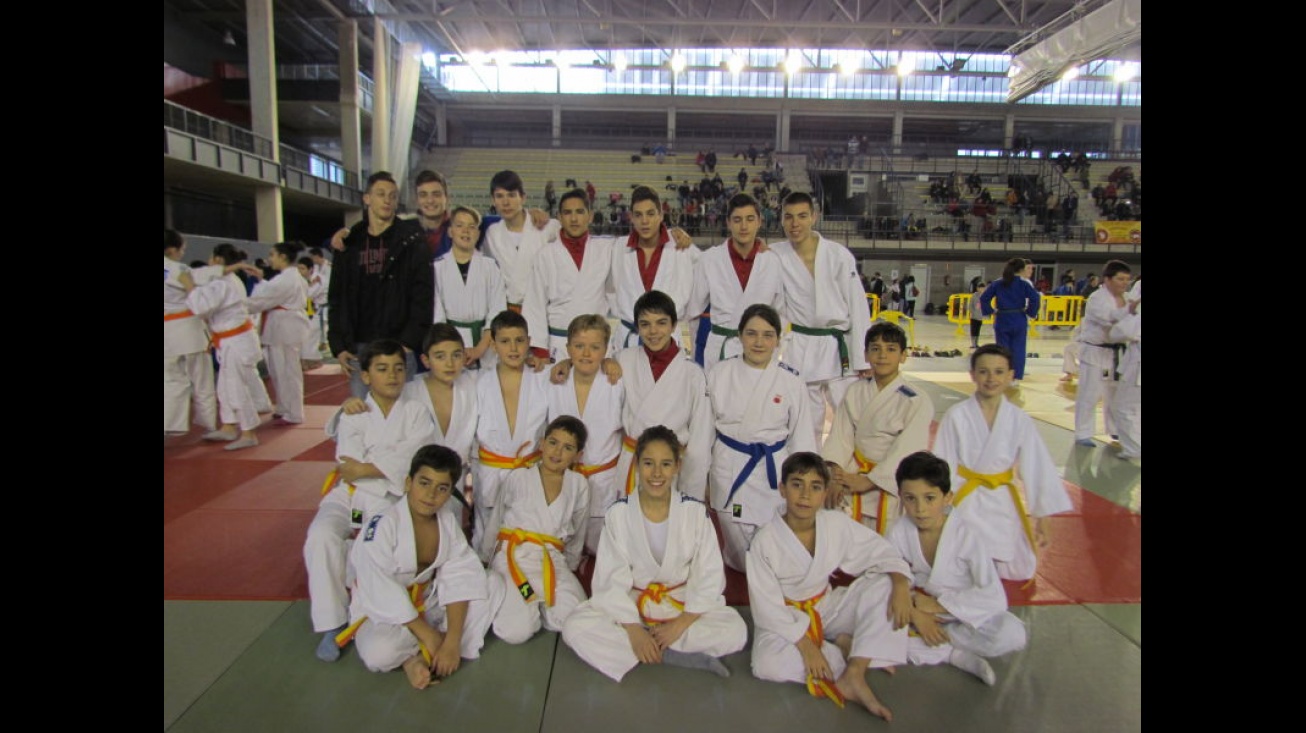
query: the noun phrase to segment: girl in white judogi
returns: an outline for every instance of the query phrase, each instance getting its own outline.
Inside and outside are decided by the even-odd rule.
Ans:
[[[843,508],[849,515],[885,536],[899,513],[898,488],[893,476],[902,457],[928,448],[934,408],[928,395],[908,385],[900,373],[909,353],[907,333],[896,324],[880,321],[867,330],[865,354],[872,371],[872,378],[859,380],[850,387],[835,413],[830,432],[820,452],[825,459],[837,464],[834,474],[836,492],[830,508]]]
[[[724,560],[729,567],[743,572],[748,546],[758,527],[767,524],[784,503],[777,492],[780,466],[793,451],[815,451],[805,385],[788,365],[773,359],[780,332],[780,317],[770,305],[754,304],[745,309],[740,319],[743,354],[717,363],[707,377],[716,430],[709,481],[711,502],[724,538]]]
[[[683,493],[700,500],[705,496],[714,433],[712,407],[707,394],[706,379],[700,367],[684,355],[672,337],[677,322],[674,302],[665,294],[655,290],[645,294],[636,302],[635,313],[643,345],[621,351],[617,356],[626,390],[623,417],[625,437],[617,469],[619,479],[624,482],[624,494],[629,495],[634,489],[634,459],[635,437],[650,427],[661,424],[672,429],[686,448],[678,485]]]
[[[468,544],[454,514],[442,510],[460,479],[461,458],[444,446],[428,445],[415,452],[405,483],[405,499],[372,518],[350,552],[356,575],[350,607],[351,628],[344,635],[353,633],[360,658],[371,671],[386,672],[402,666],[412,686],[421,690],[440,677],[447,677],[459,667],[461,660],[478,658],[487,631],[502,602],[503,586],[491,580]]]
[[[891,721],[891,711],[878,700],[864,679],[867,668],[899,665],[907,660],[907,625],[910,619],[910,567],[884,538],[840,511],[822,509],[831,478],[829,470],[818,454],[801,452],[791,455],[783,464],[781,492],[786,504],[784,512],[756,532],[747,555],[749,601],[755,629],[752,651],[752,669],[754,676],[768,681],[805,683],[811,696],[828,697],[841,704],[849,697],[864,705],[873,714]],[[831,588],[830,575],[837,569],[857,578],[847,587]]]
[[[615,238],[590,235],[588,230],[590,219],[583,197],[566,196],[562,202],[563,229],[557,240],[547,242],[536,256],[522,311],[528,322],[533,347],[547,350],[552,361],[559,361],[565,357],[568,325],[579,315],[605,313],[608,308],[607,290],[615,251],[618,246]]]
[[[308,285],[296,270],[295,257],[304,247],[296,243],[283,242],[273,245],[268,261],[279,275],[256,285],[247,302],[250,313],[264,313],[260,339],[263,343],[269,373],[276,396],[273,425],[298,424],[304,422],[303,372],[300,360],[302,346],[309,324],[305,310],[308,300]]]
[[[640,435],[636,452],[639,462],[639,489],[613,505],[607,514],[592,581],[592,598],[576,608],[563,626],[563,640],[585,661],[618,683],[636,664],[666,664],[704,669],[726,677],[730,673],[718,658],[741,650],[746,642],[746,627],[738,612],[724,604],[724,569],[713,528],[704,505],[673,488],[680,463],[680,444],[673,431],[658,425]]]
[[[725,242],[704,251],[698,261],[692,295],[686,309],[688,318],[692,318],[711,308],[711,326],[702,361],[705,371],[709,372],[718,361],[740,354],[743,349],[738,338],[742,311],[752,304],[767,304],[783,315],[784,299],[781,262],[774,252],[760,250],[764,243],[757,237],[762,221],[756,201],[746,194],[738,194],[730,200],[727,220],[731,235]],[[747,269],[742,281],[736,263]]]
[[[589,485],[585,477],[570,468],[586,442],[586,428],[577,417],[563,416],[551,421],[540,444],[541,459],[534,467],[512,470],[503,484],[487,531],[497,538],[491,565],[505,590],[505,601],[494,621],[495,635],[511,644],[525,643],[542,627],[559,632],[568,615],[587,597],[575,573],[580,563],[590,506]]]
[[[982,542],[993,555],[1000,578],[1026,581],[1034,576],[1036,565],[1035,547],[1045,548],[1049,541],[1044,516],[1072,510],[1072,504],[1045,443],[1039,435],[1030,416],[1003,396],[1014,376],[1010,351],[996,344],[986,344],[971,355],[971,377],[976,385],[975,396],[951,406],[942,418],[935,439],[933,452],[951,466],[954,511],[979,532]]]
[[[809,201],[785,204],[785,224],[791,240],[772,244],[770,249],[780,258],[784,280],[784,315],[792,324],[791,331],[784,336],[780,352],[785,361],[796,368],[808,386],[814,434],[819,443],[824,422],[827,402],[835,410],[858,375],[869,376],[869,367],[861,350],[870,321],[869,308],[852,253],[843,245],[825,238],[811,228],[815,220],[815,210]],[[803,256],[811,257],[810,269]]]
[[[1007,600],[990,555],[974,529],[961,517],[949,514],[951,500],[949,464],[924,450],[906,456],[896,468],[896,479],[906,518],[893,524],[886,538],[911,566],[913,590],[912,624],[917,633],[909,638],[908,662],[919,665],[949,663],[975,675],[991,686],[997,679],[985,657],[1000,656],[1024,648],[1027,639],[1024,623],[1007,611]]]
[[[433,323],[447,322],[457,328],[465,346],[464,356],[468,366],[486,369],[493,367],[497,360],[492,348],[489,325],[492,318],[507,307],[504,281],[498,264],[475,249],[481,217],[476,210],[458,205],[450,215],[449,234],[452,245],[451,250],[434,261],[435,298]]]
[[[568,327],[567,356],[572,367],[565,382],[561,384],[550,384],[548,391],[548,418],[552,420],[564,415],[576,416],[584,423],[588,434],[584,449],[574,469],[588,478],[591,504],[584,545],[591,555],[596,553],[606,511],[625,492],[617,469],[624,436],[622,414],[624,403],[624,387],[622,382],[613,385],[600,371],[610,339],[611,330],[606,318],[598,314],[578,315]]]
[[[208,352],[209,340],[203,319],[190,312],[186,305],[186,291],[178,279],[181,272],[189,272],[199,285],[221,275],[221,268],[214,268],[204,276],[181,262],[185,249],[185,241],[178,232],[164,229],[164,299],[163,303],[164,327],[164,435],[187,433],[192,421],[211,432],[217,427],[217,405],[212,361]]]
[[[246,306],[246,290],[233,272],[198,287],[191,273],[183,272],[178,275],[178,280],[187,292],[186,303],[190,311],[206,320],[217,354],[219,369],[216,388],[222,427],[204,434],[204,440],[229,442],[225,450],[235,450],[259,445],[253,430],[260,424],[259,413],[270,409],[270,400],[256,369],[261,353],[259,337]],[[224,266],[235,265],[245,258],[244,254],[228,243],[223,243],[214,248],[210,264]],[[248,265],[247,272],[257,269]]]
[[[309,329],[305,336],[301,347],[300,358],[306,368],[314,368],[321,364],[322,358],[320,349],[322,328],[322,307],[319,302],[325,303],[326,293],[326,285],[314,271],[312,259],[308,257],[300,257],[297,261],[296,269],[307,284],[308,299],[311,306],[307,313]]]
[[[499,487],[513,469],[534,465],[539,456],[536,446],[543,436],[548,407],[548,372],[536,372],[526,366],[525,360],[529,350],[529,339],[525,319],[519,314],[506,309],[491,321],[491,332],[498,361],[495,368],[483,370],[477,381],[478,418],[476,427],[477,459],[473,464],[473,497],[474,525],[472,546],[484,560],[490,557],[495,540],[494,532],[486,526],[497,503]],[[513,414],[508,411],[509,399],[514,403]]]

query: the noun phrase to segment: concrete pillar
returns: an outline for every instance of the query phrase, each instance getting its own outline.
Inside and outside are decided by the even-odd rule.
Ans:
[[[1123,147],[1123,133],[1125,122],[1122,117],[1116,117],[1113,121],[1112,125],[1111,146],[1111,151],[1120,151]]]
[[[900,154],[901,152],[904,119],[904,115],[903,111],[899,110],[894,112],[891,143],[894,154]]]
[[[787,107],[779,111],[777,129],[777,151],[789,152],[790,132],[790,111]]]
[[[1003,148],[1010,151],[1013,147],[1014,138],[1015,114],[1007,113],[1004,118]]]
[[[273,18],[273,0],[249,0],[246,4],[246,26],[248,41],[248,69],[252,127],[254,133],[271,141],[271,155],[273,160],[279,162],[279,139]],[[260,185],[255,190],[255,203],[258,241],[278,243],[283,240],[283,223],[280,185]]]
[[[552,147],[561,147],[562,127],[562,109],[560,104],[554,104],[551,111],[552,115]]]
[[[443,147],[448,146],[447,117],[447,105],[443,102],[438,102],[436,106],[436,141],[438,146]]]
[[[361,129],[361,98],[359,86],[358,29],[356,21],[351,20],[341,22],[338,29],[340,85],[341,142],[343,164],[346,170],[358,178],[357,185],[361,188],[364,183],[363,175]]]
[[[392,96],[390,77],[391,58],[389,33],[381,19],[374,20],[373,77],[375,87],[373,105],[371,160],[370,171],[374,173],[384,170],[389,170],[392,164],[389,160]]]
[[[669,149],[674,150],[674,144],[676,137],[676,110],[674,106],[667,109],[667,142]]]

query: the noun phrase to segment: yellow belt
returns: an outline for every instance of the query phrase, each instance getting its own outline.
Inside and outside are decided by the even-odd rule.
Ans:
[[[876,523],[876,532],[883,535],[887,525],[888,501],[888,493],[878,489],[880,495]],[[865,458],[859,451],[855,449],[854,456],[860,474],[865,475],[875,468],[878,464]],[[852,498],[852,508],[853,518],[860,522],[862,514],[862,504],[863,494],[853,493]]]
[[[408,587],[411,601],[416,611],[420,615],[426,610],[425,601],[426,593],[429,583],[414,583]],[[341,649],[352,640],[363,623],[368,620],[368,616],[362,616],[335,636],[335,643]],[[428,665],[432,662],[432,654],[419,640],[419,647],[424,659]]]
[[[808,599],[800,601],[785,598],[786,604],[806,613],[809,618],[809,624],[805,635],[820,649],[824,643],[823,625],[820,613],[816,609],[816,605],[824,596],[829,588]],[[834,684],[827,680],[815,677],[809,674],[806,681],[807,691],[814,697],[826,697],[832,700],[838,707],[843,708],[845,704],[845,700],[842,694]]]
[[[613,457],[611,460],[603,464],[585,464],[577,463],[573,464],[572,469],[588,478],[594,475],[611,469],[615,467],[619,460],[619,455]]]
[[[663,620],[651,619],[645,613],[644,608],[647,603],[660,603],[665,600],[682,613],[685,605],[670,595],[670,591],[683,587],[685,582],[672,586],[656,582],[649,584],[647,588],[639,589],[641,593],[637,600],[637,609],[644,625],[654,625],[665,622]]]
[[[976,489],[982,486],[990,490],[996,490],[1005,485],[1008,489],[1011,497],[1032,550],[1035,546],[1033,527],[1022,497],[1017,489],[1012,483],[1014,476],[1014,469],[1009,469],[1003,473],[991,474],[982,474],[975,472],[963,465],[959,465],[957,471],[965,482],[955,494],[952,500],[953,506],[959,506],[963,500]]]
[[[505,549],[510,577],[525,601],[530,602],[535,595],[534,590],[516,562],[515,553],[517,546],[524,543],[539,544],[543,551],[543,579],[545,586],[545,604],[550,607],[554,605],[556,588],[556,577],[551,556],[546,545],[561,551],[565,548],[563,541],[555,537],[518,528],[505,529],[499,531],[496,539],[508,542]]]
[[[635,464],[636,462],[632,457],[625,483],[625,495],[628,496],[633,493],[635,485],[636,468]],[[623,438],[622,448],[634,454],[637,444],[637,440],[629,435]]]
[[[339,469],[332,469],[328,474],[322,486],[321,495],[325,496],[337,482],[339,478]],[[346,484],[348,493],[351,497],[355,492],[356,488],[353,483]]]
[[[526,455],[510,457],[496,454],[480,446],[478,450],[478,458],[481,464],[490,467],[502,469],[514,469],[533,466],[541,457],[541,452],[537,450]]]

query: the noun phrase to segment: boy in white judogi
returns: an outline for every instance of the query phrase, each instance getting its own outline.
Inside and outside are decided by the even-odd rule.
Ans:
[[[840,705],[850,698],[862,704],[873,714],[891,721],[891,711],[878,700],[864,678],[868,668],[898,665],[907,660],[907,625],[910,619],[910,567],[883,537],[839,511],[822,509],[831,473],[817,453],[792,454],[784,463],[781,491],[786,510],[757,532],[747,555],[749,599],[755,627],[751,665],[755,677],[769,681],[806,683],[810,695],[830,698]],[[831,588],[830,575],[837,569],[857,578],[847,587]]]
[[[1112,416],[1123,448],[1119,455],[1125,459],[1141,458],[1141,280],[1129,294],[1127,312],[1112,328],[1110,334],[1111,340],[1126,343],[1126,348],[1120,362],[1120,377],[1114,398],[1108,406],[1108,411]]]
[[[686,311],[690,319],[710,308],[711,328],[701,363],[708,373],[718,361],[740,354],[742,350],[739,340],[740,316],[744,309],[753,304],[766,304],[780,312],[783,324],[784,294],[780,260],[775,253],[761,250],[764,242],[756,236],[761,226],[760,207],[752,197],[741,193],[730,199],[727,220],[731,235],[725,242],[704,251],[694,269],[695,275],[694,287]]]
[[[1027,639],[1024,624],[1007,610],[1006,596],[990,555],[975,531],[961,517],[949,514],[951,502],[951,471],[946,462],[923,450],[903,458],[895,473],[906,518],[894,524],[887,539],[911,566],[913,576],[912,623],[916,633],[909,638],[908,661],[918,665],[949,663],[993,685],[997,677],[984,657],[1000,656],[1024,648]]]
[[[557,362],[565,358],[568,326],[576,316],[605,313],[608,308],[608,285],[611,274],[614,252],[618,246],[616,238],[595,236],[588,233],[591,216],[584,190],[574,189],[562,195],[559,212],[562,228],[558,240],[546,243],[536,256],[522,310],[532,335],[532,347],[540,350],[537,354]]]
[[[1107,407],[1103,412],[1109,415],[1119,377],[1120,359],[1125,348],[1125,343],[1111,340],[1110,329],[1129,312],[1125,295],[1130,283],[1130,268],[1121,260],[1109,260],[1104,267],[1101,286],[1086,300],[1078,338],[1081,344],[1080,356],[1080,379],[1075,402],[1075,436],[1077,444],[1086,447],[1094,447],[1093,435],[1096,431],[1096,408],[1100,401]],[[1108,425],[1108,430],[1120,427]]]
[[[586,428],[577,417],[561,416],[550,423],[541,442],[541,460],[533,467],[513,470],[504,481],[487,532],[498,540],[492,547],[493,557],[488,559],[505,591],[505,601],[492,626],[497,636],[510,644],[524,643],[542,628],[559,632],[568,615],[587,597],[574,573],[580,564],[590,507],[589,484],[583,475],[569,469],[586,442]]]
[[[934,453],[950,465],[952,473],[954,515],[964,518],[979,534],[984,545],[993,555],[1000,578],[1026,581],[1033,577],[1036,567],[1035,547],[1045,548],[1049,541],[1044,516],[1072,510],[1072,504],[1051,456],[1029,415],[1007,400],[1004,395],[1014,376],[1010,351],[996,344],[985,344],[971,355],[971,377],[976,385],[975,396],[953,405],[943,416],[935,438]],[[1023,496],[1016,484],[1018,474]]]
[[[874,324],[865,334],[865,356],[873,374],[872,378],[859,380],[850,387],[835,413],[830,433],[821,451],[822,456],[833,464],[834,507],[840,508],[884,536],[899,513],[898,490],[893,471],[904,456],[928,448],[934,409],[929,396],[907,384],[899,370],[908,357],[906,332],[896,324],[881,321]]]
[[[494,174],[490,186],[495,208],[502,219],[485,230],[485,252],[498,263],[504,282],[508,308],[520,312],[531,278],[531,271],[537,254],[546,243],[556,240],[561,226],[557,220],[549,220],[542,230],[531,225],[525,206],[524,186],[519,174],[506,170]]]
[[[186,291],[177,278],[181,272],[191,272],[201,285],[218,276],[222,268],[214,268],[204,276],[181,262],[185,249],[184,238],[173,230],[164,230],[164,298],[163,302],[164,358],[164,435],[187,433],[192,421],[211,432],[217,427],[217,404],[212,360],[208,352],[209,342],[203,319],[194,315],[186,306]]]
[[[711,500],[724,540],[723,556],[727,566],[743,572],[748,545],[759,526],[769,523],[783,503],[778,493],[778,466],[793,452],[815,450],[805,385],[791,368],[773,358],[780,330],[780,318],[773,308],[762,303],[749,306],[740,317],[743,354],[717,362],[708,375],[708,390],[713,410],[716,434],[709,477]]]
[[[673,431],[657,425],[639,436],[639,488],[635,493],[614,503],[607,513],[592,581],[592,598],[574,609],[563,627],[563,640],[585,661],[618,683],[639,663],[692,667],[730,676],[718,657],[740,651],[747,641],[747,629],[738,612],[724,604],[725,575],[715,533],[704,505],[674,489],[682,449]]]
[[[273,425],[298,424],[304,422],[304,377],[300,358],[303,342],[309,330],[309,323],[305,309],[308,299],[308,284],[296,270],[295,259],[302,246],[285,242],[274,245],[268,260],[278,275],[255,286],[247,301],[247,307],[251,314],[262,313],[261,341],[264,349],[268,370],[276,396]]]
[[[642,345],[621,351],[617,357],[626,391],[623,421],[626,436],[617,469],[618,475],[625,483],[625,495],[633,492],[635,438],[650,426],[663,425],[672,429],[686,448],[679,486],[683,493],[700,500],[705,496],[713,435],[713,417],[704,374],[698,365],[685,356],[672,337],[677,324],[675,303],[664,293],[654,290],[641,296],[633,308]]]
[[[371,343],[360,357],[361,375],[369,390],[362,413],[341,416],[335,431],[337,467],[329,478],[317,512],[309,527],[304,548],[314,631],[322,635],[315,654],[324,661],[335,661],[340,656],[335,636],[343,631],[348,620],[347,545],[352,534],[403,496],[405,476],[412,458],[420,447],[435,441],[431,418],[420,404],[401,398],[407,373],[403,344],[393,340],[381,340]]]
[[[617,467],[624,437],[622,414],[624,406],[624,387],[622,382],[612,383],[599,372],[609,343],[611,330],[606,318],[598,314],[578,315],[568,326],[567,355],[572,367],[565,382],[561,384],[550,384],[548,391],[548,419],[553,420],[564,415],[577,416],[584,424],[588,433],[584,450],[573,469],[588,479],[591,504],[584,545],[592,556],[596,553],[606,511],[625,491]]]
[[[447,322],[459,330],[465,347],[467,365],[487,369],[495,365],[496,358],[491,345],[489,325],[492,318],[507,307],[504,281],[498,264],[474,248],[480,233],[478,211],[458,205],[450,216],[449,232],[451,243],[451,250],[434,261],[435,301],[433,323]]]
[[[679,230],[671,232],[664,225],[660,199],[655,191],[645,185],[632,190],[630,211],[632,231],[626,243],[612,258],[611,282],[615,291],[609,315],[622,325],[614,332],[612,350],[617,351],[637,345],[639,336],[636,322],[635,303],[645,293],[656,290],[667,294],[678,307],[675,318],[679,322],[699,315],[686,310],[693,289],[695,268],[700,250],[685,245],[689,237]]]
[[[477,381],[478,418],[476,427],[477,459],[473,464],[473,495],[474,524],[472,545],[481,557],[488,558],[495,539],[493,528],[487,527],[497,501],[499,486],[511,470],[533,465],[540,457],[536,447],[546,425],[548,372],[538,373],[526,367],[529,339],[526,321],[520,314],[505,309],[492,320],[491,333],[498,360],[495,368],[483,370]]]
[[[872,376],[869,367],[856,345],[864,343],[864,335],[870,324],[869,308],[853,256],[847,248],[813,231],[818,215],[809,194],[796,191],[785,200],[782,219],[789,240],[770,245],[781,261],[784,277],[785,317],[793,323],[781,346],[781,354],[785,361],[796,368],[808,386],[814,433],[820,443],[827,402],[836,409],[857,376]]]
[[[442,510],[460,479],[461,458],[444,446],[430,445],[417,450],[404,483],[406,498],[372,518],[353,548],[350,561],[357,572],[350,609],[351,627],[342,637],[355,633],[359,655],[369,670],[383,672],[402,666],[411,685],[421,690],[438,678],[450,676],[460,665],[461,659],[477,659],[488,629],[504,598],[501,584],[491,581],[465,539],[454,514]]]

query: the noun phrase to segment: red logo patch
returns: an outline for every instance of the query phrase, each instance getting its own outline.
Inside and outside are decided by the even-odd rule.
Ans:
[[[779,404],[783,401],[781,395],[776,394],[773,398],[773,402],[777,404]]]

